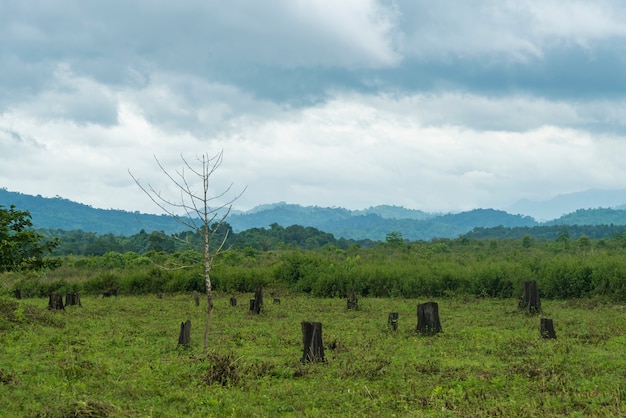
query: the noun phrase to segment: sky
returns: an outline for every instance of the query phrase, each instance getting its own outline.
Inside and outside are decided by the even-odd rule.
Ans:
[[[456,212],[480,208],[504,209],[520,199],[540,200],[591,189],[623,189],[626,181],[626,3],[619,0],[576,1],[532,0],[377,0],[196,0],[20,1],[0,0],[0,187],[27,194],[66,198],[98,208],[161,213],[130,175],[174,201],[181,195],[156,162],[171,174],[181,173],[185,161],[196,167],[202,155],[214,156],[223,151],[223,162],[211,176],[210,189],[219,204],[240,195],[232,205],[241,211],[276,202],[357,210],[385,204],[433,212]],[[195,191],[202,188],[184,171]]]

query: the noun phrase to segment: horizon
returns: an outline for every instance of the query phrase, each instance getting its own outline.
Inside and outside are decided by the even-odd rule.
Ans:
[[[618,203],[603,205],[583,207],[578,207],[569,211],[563,211],[559,215],[542,219],[529,213],[511,211],[501,208],[483,207],[479,207],[457,212],[430,212],[419,209],[387,204],[382,204],[359,209],[351,209],[339,206],[304,205],[282,201],[259,204],[251,208],[244,210],[239,209],[233,206],[232,210],[236,212],[247,213],[251,211],[265,206],[270,207],[274,207],[279,205],[321,208],[326,209],[340,209],[347,210],[351,212],[365,211],[382,207],[392,207],[412,211],[418,211],[430,215],[438,215],[438,216],[458,214],[478,210],[493,210],[505,212],[511,215],[517,215],[525,217],[532,217],[535,221],[540,222],[548,221],[573,212],[580,209],[592,209],[617,208],[620,206],[626,206],[626,189],[614,189],[612,190],[592,190],[564,195],[558,195],[546,201],[536,201],[522,200],[515,202],[518,206],[524,203],[541,205],[555,200],[593,193],[603,193],[608,192],[618,194],[625,194],[624,200]],[[9,193],[13,193],[33,197],[38,197],[46,199],[59,199],[86,206],[98,210],[102,210],[121,211],[129,213],[138,213],[144,215],[171,216],[164,212],[160,213],[156,212],[143,212],[139,210],[131,210],[116,208],[95,207],[87,203],[79,202],[59,195],[51,196],[47,196],[40,193],[33,194],[10,190],[6,187],[0,187],[0,189]]]

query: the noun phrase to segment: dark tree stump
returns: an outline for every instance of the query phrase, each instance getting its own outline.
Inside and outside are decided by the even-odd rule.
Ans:
[[[194,291],[193,296],[195,304],[195,306],[199,306],[200,302],[199,298],[199,294],[198,291]]]
[[[237,301],[235,297],[231,297],[230,300],[230,304],[233,308],[234,307],[237,305]]]
[[[109,297],[113,296],[117,297],[119,293],[119,288],[113,288],[115,289],[110,289],[104,292],[103,293],[103,297]]]
[[[397,330],[398,322],[398,312],[390,312],[388,316],[388,325],[395,331]]]
[[[347,305],[347,309],[350,310],[358,310],[358,302],[357,293],[353,291],[348,296]]]
[[[66,299],[65,306],[77,306],[82,307],[82,304],[80,298],[80,294],[78,293],[66,293]]]
[[[261,306],[256,299],[251,299],[250,302],[250,313],[253,314],[260,314]]]
[[[21,299],[21,289],[17,288],[19,289],[14,289],[13,294],[16,299]]]
[[[259,306],[263,306],[263,292],[262,288],[258,288],[255,292],[255,300],[257,300]]]
[[[432,335],[442,331],[439,315],[438,306],[437,302],[427,302],[423,304],[418,304],[417,312],[418,322],[416,331],[424,335]]]
[[[183,345],[186,349],[188,347],[190,343],[191,322],[192,321],[188,320],[185,322],[181,322],[179,338],[178,343],[179,345]]]
[[[553,320],[549,318],[541,318],[540,321],[540,332],[542,337],[546,339],[556,339],[556,335],[553,324]]]
[[[519,309],[523,310],[530,314],[537,314],[541,312],[541,305],[536,281],[527,281],[523,283],[523,297],[519,304]]]
[[[273,301],[274,304],[280,304],[281,302],[282,301],[278,298],[274,298]]]
[[[322,323],[318,322],[301,322],[301,328],[302,332],[304,349],[302,359],[301,357],[301,362],[324,362],[324,351],[322,337]]]
[[[48,308],[50,310],[64,310],[64,306],[62,296],[58,294],[52,293],[51,295],[50,293]]]

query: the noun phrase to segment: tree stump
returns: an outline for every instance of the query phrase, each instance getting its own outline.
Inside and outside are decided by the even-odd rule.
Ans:
[[[198,291],[194,291],[193,296],[195,304],[195,306],[199,306],[200,302],[199,298],[199,294]]]
[[[350,310],[358,310],[358,302],[357,293],[353,291],[348,296],[347,305],[347,309]]]
[[[66,293],[66,297],[65,306],[77,306],[82,307],[82,304],[80,298],[80,294],[78,293]]]
[[[390,312],[388,316],[388,325],[395,331],[397,330],[398,322],[398,312]]]
[[[318,322],[302,322],[301,327],[304,347],[301,362],[324,362],[324,351],[322,337],[322,323]]]
[[[261,305],[259,304],[257,299],[251,299],[250,302],[250,313],[253,314],[260,314]]]
[[[64,310],[64,306],[62,296],[58,294],[52,293],[51,295],[50,293],[48,308],[50,310]]]
[[[439,315],[438,306],[437,302],[427,302],[423,304],[418,304],[417,310],[418,322],[416,331],[424,335],[432,335],[442,331]]]
[[[526,311],[529,314],[536,314],[541,312],[541,305],[536,281],[527,281],[523,283],[523,297],[519,304],[519,309]]]
[[[542,337],[546,339],[556,339],[556,335],[553,324],[553,320],[549,318],[541,318],[540,321],[540,332]]]
[[[113,296],[117,297],[119,293],[119,288],[112,288],[114,289],[110,289],[104,292],[103,293],[103,297],[109,297]]]
[[[16,299],[21,299],[21,289],[17,288],[15,290],[14,288],[13,294]]]
[[[263,292],[262,288],[258,288],[255,292],[255,300],[257,300],[258,305],[261,306],[263,305]]]
[[[235,297],[231,297],[230,300],[230,304],[233,308],[234,307],[237,305],[237,301]]]
[[[180,331],[178,342],[179,345],[183,345],[186,349],[188,347],[190,343],[191,322],[192,321],[188,320],[185,322],[181,322]]]

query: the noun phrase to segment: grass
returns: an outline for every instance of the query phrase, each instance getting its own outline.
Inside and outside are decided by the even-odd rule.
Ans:
[[[202,348],[206,302],[196,308],[191,295],[140,296],[111,298],[81,296],[83,307],[68,307],[65,311],[48,312],[46,299],[13,300],[0,297],[0,416],[170,417],[175,416],[495,416],[626,416],[626,309],[596,300],[542,301],[543,316],[553,318],[557,340],[540,339],[539,316],[526,316],[518,311],[516,299],[443,298],[438,300],[443,333],[428,337],[415,335],[417,304],[428,300],[360,298],[358,311],[346,310],[346,299],[316,299],[301,295],[280,294],[281,304],[272,304],[269,292],[261,315],[249,315],[247,302],[252,295],[237,294],[238,306],[230,307],[228,294],[217,295],[208,354]],[[302,364],[301,321],[322,321],[326,363]],[[188,350],[177,345],[180,322],[192,321],[191,344]],[[388,329],[387,314],[392,311],[400,312],[397,332]]]

